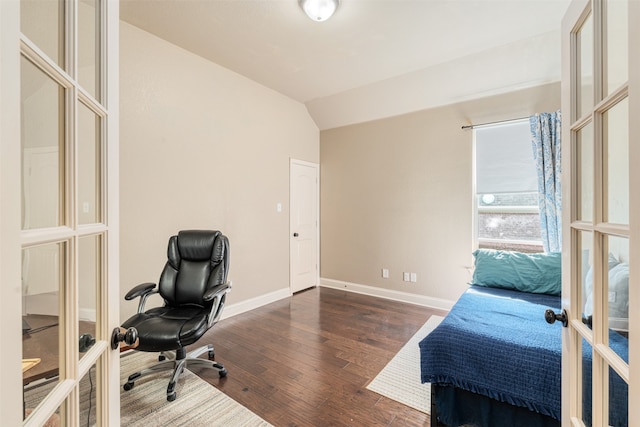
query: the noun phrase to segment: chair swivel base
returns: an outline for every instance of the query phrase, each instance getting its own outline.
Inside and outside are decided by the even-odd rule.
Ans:
[[[209,345],[198,348],[188,353],[182,348],[175,351],[169,351],[160,353],[159,358],[160,362],[150,367],[130,375],[127,382],[123,385],[123,389],[127,391],[131,390],[135,385],[135,381],[142,377],[156,373],[160,371],[172,369],[173,373],[167,388],[167,401],[173,401],[177,398],[175,390],[176,383],[180,375],[185,368],[202,367],[216,370],[220,378],[226,377],[227,371],[222,364],[212,361],[215,356],[213,345]],[[208,356],[209,360],[197,357],[208,351]]]

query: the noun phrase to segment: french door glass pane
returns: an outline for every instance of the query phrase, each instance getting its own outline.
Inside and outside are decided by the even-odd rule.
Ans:
[[[78,74],[79,72],[78,80],[81,86],[89,93],[99,100],[99,72],[100,68],[99,60],[100,56],[99,54],[100,38],[99,40],[98,0],[83,0],[78,3]]]
[[[54,62],[63,69],[64,67],[64,23],[63,19],[64,13],[63,4],[63,0],[20,0],[20,28],[22,33],[28,38]]]
[[[101,219],[101,151],[99,131],[100,125],[100,118],[82,102],[78,102],[78,193],[79,197],[78,204],[78,220],[79,224],[99,223]]]
[[[598,421],[593,419],[593,381],[593,372],[592,347],[584,340],[582,340],[583,367],[582,365],[583,378],[582,397],[581,401],[583,405],[582,418],[586,427],[608,425],[614,427],[625,427],[629,426],[628,419],[628,384],[610,367],[605,372],[604,384],[608,384],[609,395],[608,404],[608,424],[603,424]],[[599,399],[598,394],[594,398]],[[593,358],[597,357],[594,353]]]
[[[22,56],[21,61],[21,117],[22,183],[22,229],[31,229],[58,226],[64,224],[64,143],[64,89],[41,70]]]
[[[22,350],[23,366],[23,381],[25,388],[25,405],[27,409],[36,407],[57,382],[60,366],[63,360],[60,356],[59,328],[62,321],[59,310],[62,292],[66,279],[66,243],[60,242],[25,248],[22,252],[23,328]],[[53,383],[49,389],[43,386],[48,383]]]
[[[607,208],[605,212],[605,220],[610,223],[629,224],[629,111],[628,98],[625,98],[603,114],[604,134],[607,157]]]
[[[611,367],[609,370],[609,425],[613,427],[625,427],[629,426],[628,413],[628,385]]]
[[[628,0],[610,0],[606,2],[606,52],[605,54],[606,62],[605,94],[610,94],[628,80]]]
[[[582,420],[586,427],[591,427],[592,425],[593,404],[592,375],[592,348],[584,338],[579,340],[580,346],[577,351],[577,354],[582,354],[581,367],[579,367],[578,372],[582,372],[582,389],[576,390],[578,395],[577,400],[582,406]]]
[[[96,426],[96,418],[97,396],[95,391],[99,389],[98,380],[96,373],[96,365],[94,364],[81,380],[79,386],[79,391],[80,421],[79,426]]]
[[[577,141],[576,148],[578,161],[576,166],[578,170],[577,173],[578,180],[577,184],[579,200],[577,207],[577,219],[589,222],[593,220],[593,185],[594,163],[594,148],[593,127],[592,123],[589,123],[577,132]]]
[[[578,106],[577,117],[580,117],[590,111],[594,104],[593,57],[593,21],[590,14],[583,24],[579,32],[577,33],[579,45],[578,74],[579,79]]]
[[[98,302],[97,295],[97,290],[102,282],[101,278],[102,240],[99,235],[80,237],[78,242],[78,292],[79,308],[80,358],[94,344],[94,340],[96,336],[96,323]]]
[[[608,324],[610,331],[609,337],[611,341],[608,345],[625,361],[628,344],[628,328],[629,312],[630,308],[629,303],[629,239],[612,236],[607,236],[607,245],[609,252],[609,268],[606,282],[605,295],[608,301]]]
[[[587,319],[593,315],[593,285],[594,281],[593,272],[593,233],[584,231],[579,231],[579,247],[578,251],[581,255],[581,262],[578,264],[580,272],[578,277],[582,277],[580,292],[577,298],[582,301],[582,318]]]

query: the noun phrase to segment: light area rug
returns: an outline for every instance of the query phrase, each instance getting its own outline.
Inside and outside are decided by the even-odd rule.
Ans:
[[[121,391],[121,426],[139,426],[150,427],[173,426],[210,426],[267,427],[271,425],[249,410],[188,370],[185,370],[178,381],[176,387],[177,399],[171,403],[166,400],[166,391],[171,371],[138,380],[131,391]],[[121,358],[121,383],[126,382],[126,377],[140,368],[157,361],[157,355],[139,352]]]
[[[438,326],[444,317],[432,315],[427,321],[402,348],[374,379],[365,387],[370,390],[422,412],[429,414],[431,397],[430,390],[430,384],[421,382],[419,342]]]
[[[170,402],[166,401],[166,392],[171,370],[139,379],[131,391],[125,391],[121,388],[129,375],[157,361],[157,353],[132,352],[121,357],[121,379],[120,383],[121,409],[120,426],[163,427],[167,426],[248,427],[272,427],[271,425],[244,406],[229,397],[187,369],[181,376],[176,385],[177,400]],[[95,370],[91,368],[91,382],[87,376],[80,382],[80,426],[95,426]],[[28,408],[33,408],[44,399],[57,383],[57,379],[25,389],[25,402]]]

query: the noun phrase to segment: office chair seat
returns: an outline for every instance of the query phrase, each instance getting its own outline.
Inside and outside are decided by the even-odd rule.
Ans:
[[[138,333],[139,343],[137,350],[148,352],[159,352],[187,346],[194,343],[208,330],[207,314],[202,312],[202,307],[157,307],[149,310],[145,313],[137,314],[122,324],[123,328],[135,327]]]
[[[185,347],[198,341],[220,318],[231,284],[227,279],[229,260],[228,239],[218,231],[195,230],[179,231],[179,234],[169,239],[167,254],[168,258],[157,285],[153,283],[143,283],[130,290],[125,297],[126,301],[140,297],[137,313],[122,324],[125,329],[134,328],[137,332],[138,344],[135,350],[149,352],[159,352],[159,363],[130,375],[123,388],[131,391],[137,379],[167,369],[173,369],[173,374],[167,388],[167,400],[171,401],[176,399],[175,386],[180,374],[189,366],[205,367],[216,370],[221,378],[227,376],[227,371],[222,364],[215,362],[215,354],[213,345],[209,344],[196,349],[187,354]],[[147,298],[153,294],[158,294],[164,299],[164,306],[144,310]],[[204,352],[208,353],[208,359],[199,358]]]

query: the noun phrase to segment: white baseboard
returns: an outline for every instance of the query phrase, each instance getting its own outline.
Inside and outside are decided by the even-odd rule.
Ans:
[[[324,278],[320,278],[320,285],[326,287],[336,289],[378,297],[413,304],[427,307],[449,311],[455,303],[454,301],[420,295],[399,291],[359,284]]]
[[[80,308],[79,311],[79,319],[82,321],[96,322],[96,309],[90,308]]]
[[[32,314],[52,316],[59,316],[59,297],[57,292],[50,292],[48,293],[43,293],[31,295],[27,295],[23,297],[23,314]]]
[[[228,318],[251,310],[262,306],[291,296],[292,294],[290,288],[286,287],[276,291],[243,301],[225,306],[220,319]]]

